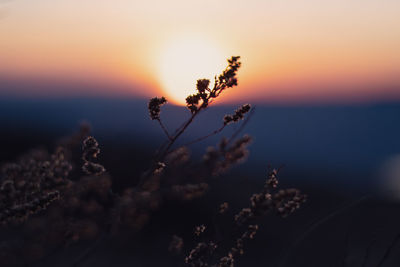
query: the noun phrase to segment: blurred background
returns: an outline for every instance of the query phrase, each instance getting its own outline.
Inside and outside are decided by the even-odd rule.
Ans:
[[[189,129],[178,143],[182,144],[220,128],[224,114],[231,114],[239,105],[249,103],[255,106],[255,112],[242,132],[254,137],[248,160],[217,181],[209,195],[193,204],[199,214],[191,214],[193,222],[212,207],[215,200],[231,199],[238,209],[247,205],[248,199],[265,180],[268,165],[283,166],[281,184],[298,188],[309,195],[309,201],[291,218],[266,220],[251,252],[243,258],[244,266],[263,266],[266,262],[274,266],[376,266],[388,254],[383,266],[398,266],[400,258],[398,201],[400,194],[400,21],[399,16],[400,2],[395,0],[283,1],[132,1],[0,0],[0,162],[12,161],[25,151],[40,146],[52,149],[57,140],[76,131],[82,122],[88,122],[102,147],[101,161],[115,179],[136,179],[148,167],[153,154],[165,138],[157,123],[149,119],[147,107],[148,99],[155,96],[165,96],[170,103],[162,109],[161,117],[171,132],[190,114],[184,104],[186,95],[194,93],[197,78],[212,78],[225,68],[227,57],[240,54],[243,64],[238,74],[239,86],[226,91]],[[175,227],[162,231],[159,222],[147,229],[155,240],[122,252],[104,245],[99,256],[88,260],[87,266],[126,266],[133,261],[140,266],[169,266],[173,261],[161,251],[159,259],[151,257],[154,247],[162,246]],[[191,146],[193,158],[201,159],[208,146],[214,145],[224,136],[230,136],[239,126],[231,125],[224,132]],[[56,254],[46,265],[56,262],[68,266],[68,254]]]

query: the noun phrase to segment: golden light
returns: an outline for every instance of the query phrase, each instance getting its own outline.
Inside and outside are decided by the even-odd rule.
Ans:
[[[214,43],[204,38],[184,36],[172,40],[166,44],[160,57],[159,66],[159,79],[165,95],[170,102],[177,104],[184,104],[187,96],[196,92],[196,80],[202,78],[209,78],[213,83],[214,76],[220,74],[222,70],[226,67],[226,58],[220,48]]]

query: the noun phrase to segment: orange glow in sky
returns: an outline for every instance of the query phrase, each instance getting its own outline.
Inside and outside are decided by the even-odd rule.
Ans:
[[[239,87],[226,92],[225,100],[229,102],[252,100],[285,102],[330,100],[357,101],[400,98],[400,0],[340,0],[332,1],[304,0],[300,1],[264,0],[212,0],[195,1],[173,0],[168,1],[88,0],[81,1],[61,0],[14,0],[0,2],[0,81],[7,78],[32,80],[73,81],[98,84],[108,84],[111,89],[86,92],[84,86],[73,94],[126,95],[145,97],[165,95],[175,103],[182,103],[186,94],[194,90],[197,78],[212,78],[214,74],[219,74],[225,64],[224,59],[236,54],[242,57],[243,66],[239,73]],[[44,95],[40,88],[32,88],[13,93],[19,94]],[[73,93],[56,89],[46,89],[45,94],[60,96]]]
[[[171,38],[171,41],[164,45],[158,57],[159,63],[157,64],[159,81],[163,92],[170,101],[179,104],[184,104],[186,96],[190,95],[195,93],[195,88],[196,80],[200,78],[205,78],[213,80],[215,75],[221,72],[226,66],[226,55],[224,55],[223,50],[218,48],[218,46],[205,38],[201,36],[182,35],[182,36]]]

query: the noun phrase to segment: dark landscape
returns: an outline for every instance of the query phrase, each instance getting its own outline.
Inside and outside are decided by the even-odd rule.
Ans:
[[[384,174],[387,163],[400,153],[400,125],[397,121],[400,114],[400,106],[397,102],[359,105],[297,106],[272,106],[258,105],[243,131],[254,137],[248,160],[217,179],[212,179],[210,189],[205,196],[188,203],[165,203],[162,209],[156,212],[140,234],[132,236],[132,242],[125,240],[100,241],[96,248],[85,260],[82,266],[133,266],[169,266],[179,266],[183,261],[168,252],[168,245],[173,235],[181,235],[190,249],[194,244],[191,232],[195,225],[210,223],[217,203],[229,202],[232,210],[240,210],[250,197],[265,180],[268,166],[283,166],[280,176],[281,186],[295,187],[307,194],[308,200],[301,208],[288,218],[269,216],[261,221],[259,234],[248,244],[249,248],[238,262],[245,266],[369,266],[396,266],[400,262],[399,227],[400,217],[397,212],[400,206],[393,194],[400,191],[400,179],[397,190]],[[165,138],[157,125],[147,118],[147,101],[135,99],[61,99],[41,100],[1,99],[0,111],[1,135],[0,161],[5,162],[16,159],[22,153],[37,147],[45,147],[51,150],[60,138],[75,132],[83,121],[90,123],[94,135],[101,145],[100,161],[113,178],[113,190],[118,191],[125,185],[137,182],[142,172],[146,170],[156,148]],[[222,117],[234,110],[235,106],[220,106],[211,108],[201,115],[184,136],[181,142],[203,135],[218,127]],[[83,242],[55,252],[36,263],[28,266],[71,266],[91,243]],[[238,127],[234,125],[223,133],[191,146],[192,157],[200,159],[206,147],[214,145],[224,135],[228,136]],[[166,106],[163,110],[166,125],[173,125],[185,118],[184,107]]]

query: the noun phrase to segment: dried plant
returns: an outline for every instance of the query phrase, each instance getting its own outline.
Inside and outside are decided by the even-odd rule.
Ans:
[[[82,167],[82,169],[86,174],[91,175],[91,174],[95,175],[99,175],[105,172],[105,168],[100,164],[93,162],[97,160],[97,157],[100,152],[99,144],[95,138],[91,136],[88,136],[83,142],[83,146],[82,159],[84,163]]]
[[[64,157],[63,149],[59,146],[53,155],[49,155],[42,151],[33,151],[27,156],[22,157],[17,163],[13,163],[5,164],[2,169],[0,181],[0,223],[4,224],[12,222],[17,223],[25,221],[30,215],[35,214],[47,208],[50,203],[59,198],[61,190],[65,187],[68,182],[67,177],[72,168],[70,163]]]
[[[102,230],[107,228],[108,221],[103,219],[108,217],[112,201],[110,196],[111,180],[107,174],[85,176],[73,174],[73,165],[72,161],[74,147],[80,145],[88,134],[88,125],[83,125],[80,132],[68,138],[62,139],[54,154],[49,155],[44,149],[33,150],[20,158],[16,163],[8,163],[3,166],[0,178],[2,184],[0,198],[0,218],[4,230],[14,234],[13,239],[6,242],[4,246],[0,248],[0,260],[4,266],[21,266],[38,260],[47,255],[56,248],[68,246],[83,240],[91,240],[96,238]],[[87,154],[84,159],[89,159]]]
[[[20,234],[17,242],[10,242],[4,247],[0,246],[0,260],[11,265],[26,264],[45,256],[55,247],[70,246],[82,240],[97,240],[105,236],[112,238],[130,236],[126,233],[137,233],[152,218],[152,214],[161,207],[166,200],[174,199],[189,201],[202,196],[209,188],[209,178],[218,176],[226,172],[232,167],[245,161],[249,153],[248,147],[253,139],[247,135],[237,137],[255,110],[249,104],[245,104],[236,109],[233,114],[225,115],[221,120],[221,126],[208,134],[197,138],[182,146],[176,146],[177,142],[199,114],[206,109],[226,90],[237,85],[237,73],[241,65],[240,57],[233,57],[228,60],[228,66],[215,78],[213,83],[207,79],[198,79],[196,86],[196,92],[186,98],[186,106],[191,116],[172,132],[168,131],[161,118],[162,106],[167,103],[166,97],[153,97],[148,104],[148,110],[151,120],[157,121],[166,136],[166,140],[155,153],[151,167],[140,176],[137,184],[126,186],[116,193],[112,189],[112,180],[110,175],[99,161],[100,146],[96,139],[89,135],[90,130],[87,124],[83,125],[80,132],[61,141],[60,145],[52,155],[43,150],[34,151],[21,158],[18,162],[4,165],[0,178],[0,223],[7,227],[17,225],[30,235],[30,241],[21,249],[21,244],[26,238]],[[254,221],[269,212],[275,212],[285,218],[304,203],[305,196],[295,189],[275,191],[278,183],[276,170],[271,170],[262,192],[252,195],[250,206],[240,211],[235,217],[235,222],[240,229],[244,229],[227,255],[218,259],[216,266],[233,266],[236,257],[244,252],[244,242],[254,237],[258,228]],[[222,132],[225,128],[234,123],[242,123],[230,138],[224,138],[214,147],[208,147],[200,162],[192,162],[188,146]],[[190,266],[211,266],[218,248],[217,242],[200,242],[184,260]],[[183,249],[183,239],[174,235],[168,249],[175,254],[179,254]],[[195,236],[201,237],[209,231],[203,223],[194,229]],[[76,265],[85,259],[93,251],[98,242],[94,242],[92,246],[76,260]],[[217,213],[225,214],[229,206],[226,201],[220,205]],[[81,148],[79,158],[74,154]],[[23,223],[29,219],[31,223]]]
[[[246,242],[254,238],[259,227],[256,223],[260,218],[273,211],[280,216],[286,217],[299,208],[306,199],[306,195],[302,194],[296,189],[289,189],[276,191],[278,179],[277,178],[278,170],[274,169],[269,171],[263,189],[260,193],[253,194],[250,198],[250,206],[243,209],[234,216],[234,221],[238,229],[242,229],[234,244],[229,250],[226,256],[221,257],[217,262],[213,262],[217,249],[217,244],[211,241],[210,243],[200,242],[195,248],[191,250],[189,254],[185,259],[186,264],[193,267],[207,266],[224,267],[233,267],[237,256],[244,254],[244,247]],[[226,208],[228,203],[223,203],[220,207],[220,212]],[[196,227],[195,235],[198,236],[198,227]],[[211,250],[207,244],[212,244],[212,250]],[[205,225],[200,229],[205,229]]]

